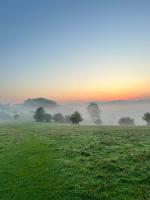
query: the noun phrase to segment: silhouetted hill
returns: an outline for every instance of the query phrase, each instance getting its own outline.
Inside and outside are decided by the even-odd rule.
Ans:
[[[36,98],[32,99],[29,99],[25,100],[23,105],[29,107],[40,107],[38,106],[47,107],[55,107],[57,104],[55,101],[43,98]]]
[[[139,103],[149,103],[150,101],[150,99],[138,99],[136,100],[120,100],[106,101],[91,101],[93,102],[103,104],[126,104],[131,103],[129,104],[134,103],[132,104]],[[88,103],[90,103],[89,101]]]

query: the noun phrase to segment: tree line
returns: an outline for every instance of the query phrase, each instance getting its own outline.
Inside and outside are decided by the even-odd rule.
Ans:
[[[51,122],[51,121],[59,123],[66,123],[79,124],[83,119],[81,115],[78,111],[76,111],[70,115],[63,116],[62,113],[57,113],[53,115],[46,113],[46,112],[43,107],[39,107],[35,112],[34,116],[35,121],[40,122]],[[100,110],[97,104],[95,103],[90,103],[87,107],[87,111],[92,121],[97,125],[101,125],[102,123],[101,117],[100,114]],[[122,126],[125,125],[135,125],[135,120],[129,117],[121,117],[118,122],[118,124]],[[150,125],[150,113],[148,112],[144,114],[143,119],[147,124],[148,125]]]
[[[95,124],[100,124],[98,125],[102,124],[102,121],[100,115],[100,110],[97,104],[95,103],[90,103],[87,107],[87,109],[88,113],[92,120]],[[133,119],[129,117],[121,117],[118,122],[118,123],[120,126],[127,125],[135,125],[135,123],[134,119]],[[147,124],[148,125],[150,125],[150,112],[149,114],[148,112],[144,114],[143,119]]]
[[[40,122],[49,122],[53,121],[59,123],[68,123],[79,124],[79,122],[81,122],[83,120],[80,113],[77,111],[76,111],[70,115],[63,116],[61,113],[57,113],[53,115],[46,113],[43,107],[39,107],[35,112],[34,117],[35,121]]]
[[[133,118],[127,117],[123,117],[121,118],[120,118],[118,122],[120,126],[121,125],[135,125],[135,122]],[[148,125],[150,125],[150,113],[147,112],[147,114],[146,112],[142,118],[147,124]]]

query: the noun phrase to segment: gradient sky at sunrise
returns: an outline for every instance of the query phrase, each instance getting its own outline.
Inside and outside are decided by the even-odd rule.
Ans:
[[[19,102],[29,97],[43,97],[53,99],[58,101],[95,100],[108,100],[125,99],[146,98],[150,98],[150,1],[148,0],[0,0],[0,101],[6,101]]]

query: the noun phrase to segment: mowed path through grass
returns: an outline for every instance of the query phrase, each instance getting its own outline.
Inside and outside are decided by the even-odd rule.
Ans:
[[[0,191],[0,199],[30,200],[31,199],[60,199],[61,195],[61,187],[63,183],[61,175],[59,174],[60,170],[59,171],[60,166],[59,157],[55,151],[53,143],[48,143],[46,139],[35,134],[35,129],[31,130],[32,124],[28,129],[28,124],[24,125],[12,125],[2,126],[0,129]]]
[[[46,123],[23,123],[21,124],[6,124],[0,125],[0,199],[5,200],[52,200],[103,200],[150,200],[150,127],[107,127],[85,126],[57,125]]]

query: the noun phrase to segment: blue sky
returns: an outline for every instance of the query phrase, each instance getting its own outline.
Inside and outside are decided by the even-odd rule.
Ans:
[[[0,34],[0,92],[1,90],[0,100],[15,101],[21,101],[28,97],[32,97],[41,96],[62,101],[97,99],[101,100],[129,98],[142,98],[149,97],[150,91],[146,86],[150,83],[150,28],[149,24],[150,20],[150,1],[146,0],[49,0],[0,0],[0,25],[1,29]]]

